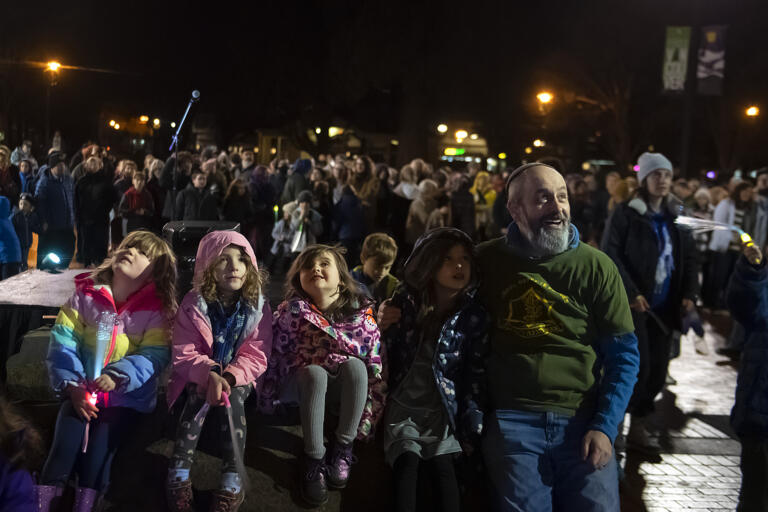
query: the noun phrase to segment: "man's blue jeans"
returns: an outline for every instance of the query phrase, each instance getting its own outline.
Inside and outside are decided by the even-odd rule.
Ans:
[[[521,512],[577,511],[582,512],[615,512],[620,510],[617,465],[615,457],[611,457],[606,467],[598,470],[581,458],[581,442],[587,430],[587,419],[548,412],[542,413],[513,410],[497,410],[487,418],[485,438],[483,442],[483,455],[496,493],[499,510]]]

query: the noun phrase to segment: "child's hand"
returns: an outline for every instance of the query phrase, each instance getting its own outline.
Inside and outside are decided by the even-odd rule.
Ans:
[[[107,374],[101,374],[98,378],[94,380],[93,385],[96,390],[103,392],[109,392],[115,389],[116,385],[115,381]]]
[[[393,324],[399,321],[401,316],[401,310],[392,304],[391,300],[389,298],[380,305],[377,316],[377,321],[380,331],[383,331]]]
[[[98,409],[94,404],[90,403],[91,393],[84,388],[71,386],[69,388],[69,397],[76,412],[85,420],[89,422],[92,419],[97,419]]]
[[[743,253],[747,260],[753,265],[759,265],[762,259],[762,255],[760,250],[754,243],[749,245],[745,245],[743,249]]]
[[[207,397],[207,402],[212,406],[216,406],[225,405],[221,397],[222,392],[231,393],[231,389],[230,385],[225,378],[213,372],[210,371],[208,380]]]

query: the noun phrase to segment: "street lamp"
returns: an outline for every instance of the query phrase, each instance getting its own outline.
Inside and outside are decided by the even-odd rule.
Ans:
[[[536,147],[541,147],[545,146],[546,142],[540,139],[537,139],[533,141],[533,145]]]
[[[745,112],[748,117],[755,117],[759,115],[759,108],[756,106],[751,106],[747,108]]]
[[[158,118],[154,118],[153,120],[153,124],[154,128],[159,128],[160,124],[160,119]]]
[[[537,99],[542,105],[550,103],[553,99],[554,98],[553,94],[547,91],[543,91],[538,93],[536,97]]]
[[[149,119],[150,118],[146,115],[141,115],[139,118],[140,123],[144,124],[148,123]]]
[[[439,124],[437,127],[437,131],[440,133],[446,133],[448,129],[447,125],[443,124]]]
[[[462,140],[468,137],[468,133],[466,130],[460,129],[455,132],[455,138],[458,140]]]
[[[45,134],[46,144],[50,143],[50,102],[51,90],[57,83],[60,70],[62,66],[58,61],[49,61],[45,67],[45,71],[48,75],[49,79],[49,86],[46,92],[46,115]]]

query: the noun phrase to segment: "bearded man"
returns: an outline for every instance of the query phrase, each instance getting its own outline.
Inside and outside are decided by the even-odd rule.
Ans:
[[[617,462],[613,454],[613,446],[638,374],[639,356],[628,300],[618,270],[609,257],[579,240],[578,230],[571,224],[567,186],[558,170],[540,163],[525,164],[511,173],[506,182],[507,208],[512,218],[506,236],[479,245],[478,250],[482,281],[479,298],[491,313],[490,350],[486,366],[491,405],[483,435],[483,454],[496,494],[498,509],[531,512],[559,510],[618,511],[619,505]]]

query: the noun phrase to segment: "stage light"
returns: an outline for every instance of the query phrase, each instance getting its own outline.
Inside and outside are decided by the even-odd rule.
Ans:
[[[40,270],[46,270],[52,273],[59,273],[57,268],[61,263],[61,259],[55,252],[49,252],[44,258],[39,266]]]
[[[716,172],[714,171],[709,171],[706,173],[706,177],[711,180],[717,179],[716,178]]]

